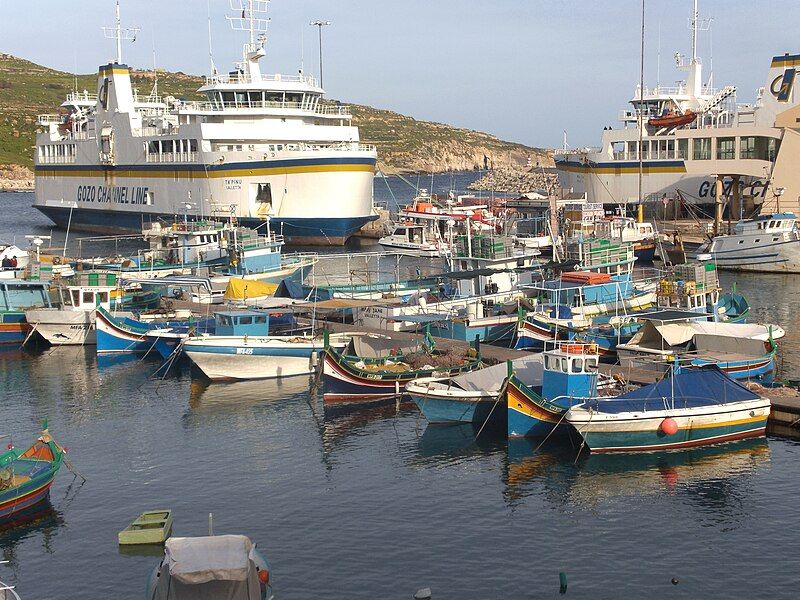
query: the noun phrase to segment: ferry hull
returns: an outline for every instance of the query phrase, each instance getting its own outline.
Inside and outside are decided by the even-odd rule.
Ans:
[[[33,205],[59,227],[70,230],[106,234],[114,234],[127,232],[140,233],[144,225],[159,218],[168,220],[174,218],[176,214],[88,209],[46,205]],[[360,217],[282,218],[280,217],[270,218],[270,225],[273,231],[283,234],[289,244],[296,245],[334,246],[343,245],[366,224],[376,219],[376,214]],[[265,220],[257,218],[239,218],[239,223],[246,227],[257,228],[264,224]]]

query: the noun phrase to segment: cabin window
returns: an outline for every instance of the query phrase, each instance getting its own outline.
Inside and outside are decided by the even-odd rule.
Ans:
[[[227,104],[232,105],[235,101],[233,92],[222,92],[222,98],[224,103]]]
[[[735,138],[718,138],[717,143],[717,159],[722,160],[731,160],[735,158]]]
[[[248,101],[247,92],[235,92],[235,94],[236,102],[237,106],[247,105]]]
[[[100,304],[101,303],[107,303],[109,300],[108,292],[100,292],[98,295]]]
[[[258,316],[254,317],[254,324],[266,324],[267,320],[266,316]]]
[[[689,156],[688,147],[688,139],[678,139],[678,158],[683,160],[687,160]]]
[[[752,159],[756,158],[756,138],[753,136],[749,136],[740,138],[740,159]]]
[[[190,152],[197,152],[198,148],[198,141],[195,139],[190,139],[189,142],[189,146]]]
[[[231,323],[230,317],[222,315],[218,317],[219,321],[219,324],[223,326],[228,327],[232,324]]]
[[[244,316],[239,318],[239,324],[242,325],[251,325],[252,323],[252,317],[248,316]]]
[[[71,290],[71,294],[72,302],[73,306],[77,306],[76,307],[80,305],[80,292],[77,290]]]
[[[581,358],[573,358],[572,361],[572,372],[575,373],[579,373],[583,372],[583,359]]]
[[[89,291],[84,291],[82,296],[83,304],[93,304],[94,302],[94,296],[93,292]]]
[[[693,141],[693,160],[707,160],[711,159],[711,138],[695,138]]]
[[[551,356],[547,354],[545,354],[544,359],[544,368],[547,370],[552,370],[552,367]]]

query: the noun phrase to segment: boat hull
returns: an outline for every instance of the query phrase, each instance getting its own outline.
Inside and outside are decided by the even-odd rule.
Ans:
[[[502,423],[503,414],[502,407],[495,397],[487,395],[473,396],[465,394],[461,395],[427,394],[409,391],[409,395],[420,411],[429,423],[436,424],[470,423],[480,425],[486,423],[490,425]]]
[[[745,272],[789,273],[800,273],[800,240],[779,241],[768,243],[761,242],[761,238],[765,238],[766,234],[746,234],[735,236],[726,236],[715,239],[708,250],[716,263],[718,269]],[[739,241],[743,242],[740,246]]]
[[[97,345],[96,337],[94,311],[71,311],[55,309],[33,309],[26,311],[26,318],[31,327],[50,344],[55,346],[66,345]]]
[[[20,311],[9,311],[0,314],[0,345],[17,345],[23,343],[31,328],[26,321],[24,312]]]
[[[567,409],[545,400],[533,392],[514,376],[509,380],[506,390],[507,425],[509,438],[536,437],[543,437],[549,435],[557,428],[560,432],[566,432],[568,426],[564,418]]]
[[[769,400],[742,402],[732,406],[703,407],[699,410],[654,411],[644,418],[641,414],[621,413],[604,418],[598,413],[592,413],[584,409],[569,411],[567,420],[580,434],[592,452],[635,452],[679,449],[712,444],[764,435],[770,410]],[[666,435],[661,428],[661,423],[667,416],[676,422],[678,429],[674,435]]]

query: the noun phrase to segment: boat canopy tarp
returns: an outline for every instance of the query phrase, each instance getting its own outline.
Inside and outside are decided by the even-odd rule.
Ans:
[[[401,343],[388,337],[354,336],[351,340],[344,354],[351,356],[357,356],[363,358],[376,358],[388,356],[392,351],[406,353],[419,349],[420,343],[408,342]]]
[[[751,338],[743,338],[728,336],[697,334],[694,338],[694,345],[701,357],[703,353],[730,353],[750,357],[758,358],[764,356],[768,351],[763,341]]]
[[[454,376],[450,381],[467,391],[485,391],[491,393],[499,392],[507,376],[508,368],[505,363],[496,365]],[[530,387],[541,386],[543,374],[543,358],[541,354],[519,358],[512,361],[515,376]]]
[[[769,328],[763,325],[730,323],[702,322],[669,323],[658,325],[653,321],[647,321],[626,346],[640,346],[644,348],[661,349],[685,345],[692,341],[698,342],[701,337],[706,339],[700,342],[706,349],[713,350],[713,347],[708,347],[711,337],[721,341],[723,338],[756,341],[765,341],[769,339]]]
[[[650,410],[664,410],[672,406],[673,392],[675,408],[688,408],[719,405],[729,403],[756,400],[759,396],[740,383],[731,378],[714,365],[698,368],[684,369],[672,376],[634,390],[613,398],[595,399],[583,405],[605,413],[639,412]]]
[[[254,298],[268,296],[272,296],[275,292],[278,286],[277,284],[237,278],[231,278],[228,283],[224,296],[225,300],[242,300],[248,298]]]
[[[247,537],[238,535],[225,535],[193,538],[171,538],[166,541],[165,558],[161,566],[154,596],[154,600],[261,600],[261,590],[254,559],[255,548]]]
[[[302,285],[294,281],[285,279],[280,282],[280,283],[274,294],[275,297],[296,299],[300,300],[305,299],[305,296]]]

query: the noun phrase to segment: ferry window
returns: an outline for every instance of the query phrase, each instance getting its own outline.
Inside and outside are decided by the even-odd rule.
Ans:
[[[145,192],[145,204],[148,205],[153,205],[154,196],[154,192],[150,191],[146,191],[148,192]]]
[[[756,158],[756,138],[752,136],[742,137],[740,140],[740,159],[751,159]]]
[[[666,141],[666,148],[667,158],[674,158],[675,152],[675,140],[670,139]]]
[[[270,144],[269,147],[269,151],[270,151],[274,152],[275,150],[276,149],[274,144]]]
[[[247,94],[247,92],[235,92],[236,101],[237,105],[246,105],[248,101]]]
[[[693,160],[707,160],[711,159],[711,138],[695,138],[693,141]]]
[[[689,156],[688,149],[688,139],[677,139],[678,145],[678,158],[683,160],[687,160]]]
[[[266,96],[266,101],[270,103],[277,104],[283,103],[282,102],[283,98],[281,93],[267,93]]]
[[[107,303],[109,299],[108,294],[108,292],[102,292],[98,294],[99,298],[100,303]]]
[[[740,245],[744,243],[744,240],[740,240],[739,239],[738,244],[740,244]]]
[[[260,106],[263,100],[262,92],[255,91],[248,92],[250,104],[254,106]]]
[[[281,144],[278,144],[276,147],[278,151],[282,151],[284,148],[285,147]]]
[[[718,138],[717,143],[717,159],[722,160],[731,160],[735,158],[735,138]]]
[[[638,158],[637,149],[637,143],[635,142],[628,142],[628,157],[629,159],[633,159]]]
[[[760,242],[760,238],[756,238],[754,241],[754,243],[758,243]]]
[[[778,241],[779,241],[780,238],[778,237],[773,237],[772,240],[773,242]]]
[[[72,290],[71,292],[72,302],[73,306],[79,306],[80,304],[80,292],[77,290]]]
[[[189,142],[190,152],[197,152],[198,146],[197,140],[192,138]]]
[[[227,104],[233,104],[234,102],[234,93],[232,92],[222,92],[222,98],[224,103]]]
[[[93,292],[89,291],[84,291],[82,297],[84,305],[85,304],[93,304],[94,300],[94,296]]]
[[[767,160],[774,161],[776,158],[779,146],[779,141],[773,138],[768,138],[767,145]]]

